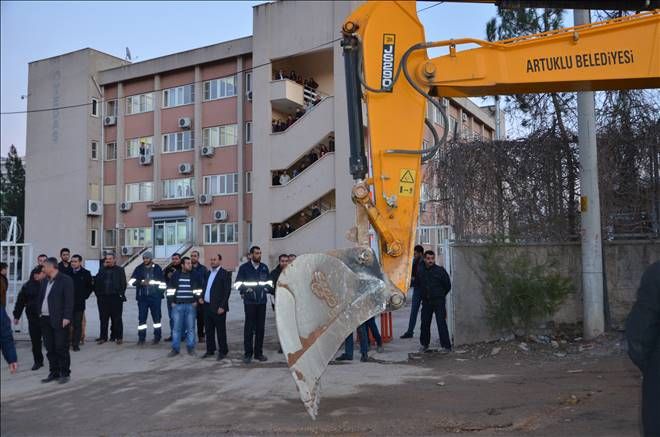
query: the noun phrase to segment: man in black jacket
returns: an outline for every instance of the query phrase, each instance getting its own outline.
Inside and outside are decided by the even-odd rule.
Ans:
[[[72,337],[72,347],[74,351],[79,351],[80,347],[83,325],[83,320],[84,312],[86,307],[85,303],[86,299],[90,296],[93,290],[93,279],[91,273],[82,266],[82,257],[76,253],[71,259],[71,271],[70,275],[74,283],[74,311]]]
[[[435,263],[435,253],[428,249],[424,254],[424,261],[417,272],[416,278],[417,284],[421,289],[422,306],[421,313],[421,329],[420,342],[422,351],[427,351],[429,347],[431,336],[430,330],[433,314],[435,314],[441,345],[446,351],[451,351],[451,343],[446,322],[446,310],[445,301],[446,295],[451,291],[451,282],[447,271],[442,267]]]
[[[212,256],[210,260],[211,270],[204,275],[203,292],[199,299],[199,305],[202,309],[204,315],[204,319],[206,334],[206,352],[201,358],[211,357],[215,354],[216,346],[216,335],[218,343],[218,353],[217,360],[221,360],[225,358],[228,352],[226,329],[226,317],[228,310],[228,302],[231,290],[231,274],[221,267],[222,256],[219,254]]]
[[[178,252],[171,255],[171,263],[165,268],[163,272],[165,278],[167,289],[175,288],[172,283],[175,273],[180,272],[181,270],[181,256]],[[172,341],[173,322],[172,311],[172,296],[167,295],[166,300],[166,304],[168,315],[170,330],[170,336],[164,339],[167,343]]]
[[[272,287],[269,291],[269,294],[271,294],[271,306],[273,311],[275,311],[275,298],[277,283],[281,274],[285,270],[288,265],[289,261],[289,256],[286,254],[280,254],[278,258],[278,266],[270,272],[270,278],[272,282]],[[282,353],[282,349],[278,340],[278,353]]]
[[[18,325],[20,319],[24,309],[28,320],[28,329],[31,342],[34,361],[32,368],[33,371],[43,367],[44,356],[42,350],[42,335],[40,322],[39,318],[40,314],[40,302],[41,284],[45,276],[42,266],[39,265],[31,271],[30,278],[23,286],[18,294],[13,314],[14,318],[14,324]]]
[[[123,268],[115,264],[116,260],[114,254],[107,254],[105,257],[104,266],[95,277],[94,282],[94,288],[99,304],[100,326],[100,335],[97,341],[98,345],[106,342],[108,338],[108,321],[112,320],[111,333],[111,341],[115,340],[117,344],[123,343],[123,323],[122,318],[123,308],[123,304],[126,300],[125,295],[127,284],[125,272]]]
[[[64,273],[71,276],[72,271],[72,267],[70,261],[70,250],[67,248],[62,248],[60,251],[60,257],[61,261],[58,264],[58,270],[62,273]]]
[[[199,283],[204,283],[205,277],[209,269],[200,262],[200,254],[198,250],[192,250],[190,256],[192,264],[192,270],[191,272]],[[196,311],[196,320],[198,340],[200,342],[204,341],[205,333],[205,325],[204,312],[202,306],[198,304]]]
[[[42,283],[39,302],[40,312],[40,321],[50,369],[48,377],[41,381],[45,383],[58,379],[61,384],[68,383],[70,374],[69,337],[69,326],[73,317],[74,299],[74,287],[72,279],[58,270],[58,264],[56,258],[49,258],[44,265],[44,271],[47,277]]]
[[[424,247],[420,245],[416,245],[414,248],[414,252],[411,275],[411,286],[413,289],[412,302],[408,328],[407,330],[400,338],[404,339],[413,337],[416,324],[421,303],[421,290],[417,285],[416,275],[423,262]]]
[[[657,261],[646,269],[642,277],[636,301],[626,323],[626,335],[628,342],[628,352],[631,359],[643,373],[642,394],[642,412],[643,436],[656,437],[660,436],[660,395],[660,261]]]

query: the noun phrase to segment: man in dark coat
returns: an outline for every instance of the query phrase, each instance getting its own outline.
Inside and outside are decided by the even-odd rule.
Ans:
[[[114,341],[118,344],[122,344],[123,340],[123,323],[122,319],[123,307],[123,302],[126,302],[125,292],[127,285],[126,276],[123,267],[116,265],[116,260],[114,254],[107,254],[105,257],[104,266],[99,271],[94,280],[94,290],[98,300],[100,321],[100,335],[96,342],[103,345],[108,339],[108,326],[110,319],[112,323],[110,340]]]
[[[60,257],[61,261],[58,264],[58,270],[62,273],[64,273],[70,276],[72,272],[72,267],[70,261],[70,250],[67,248],[62,248],[60,251]]]
[[[414,337],[414,331],[418,316],[419,310],[421,303],[421,290],[417,283],[417,278],[416,280],[417,273],[423,261],[424,248],[420,245],[416,245],[414,248],[411,276],[411,286],[413,290],[412,302],[408,328],[407,330],[400,338],[405,339]]]
[[[642,372],[643,377],[642,390],[642,413],[643,435],[649,437],[660,437],[660,261],[657,261],[646,269],[642,277],[636,301],[626,323],[626,335],[628,343],[628,352],[631,359],[639,368]]]
[[[163,272],[165,279],[166,285],[168,289],[174,288],[172,284],[173,279],[175,274],[176,273],[181,271],[181,256],[178,252],[171,255],[171,263],[165,268]],[[172,311],[173,295],[167,295],[166,304],[168,315],[170,330],[170,336],[163,340],[167,342],[172,341],[173,322]]]
[[[33,371],[43,367],[44,356],[42,350],[42,335],[40,322],[39,318],[40,314],[40,300],[41,284],[45,276],[42,266],[40,264],[31,271],[30,278],[22,287],[18,294],[13,313],[14,319],[14,325],[18,324],[24,309],[26,314],[28,322],[28,330],[31,342],[34,362],[32,369]]]
[[[200,253],[196,250],[191,251],[192,273],[198,283],[203,284],[208,270],[208,268],[200,262]],[[204,311],[201,305],[198,305],[196,311],[196,320],[198,340],[200,342],[204,341],[205,331]]]
[[[272,287],[269,291],[271,302],[271,306],[273,311],[275,311],[275,294],[279,278],[282,273],[288,265],[289,261],[289,256],[286,254],[280,254],[278,258],[278,266],[270,272],[270,278],[272,282]],[[282,349],[278,341],[278,353],[282,353]]]
[[[82,257],[76,253],[71,259],[71,271],[70,275],[74,283],[74,311],[72,337],[72,348],[75,352],[80,350],[81,339],[82,333],[84,312],[86,307],[85,302],[89,297],[93,290],[93,279],[91,273],[82,266]]]
[[[73,318],[74,298],[74,286],[72,278],[58,270],[58,261],[54,258],[49,258],[44,265],[44,271],[47,277],[42,283],[40,295],[40,321],[50,369],[48,377],[42,380],[45,384],[57,379],[61,384],[68,383],[70,374],[69,337],[69,326]]]
[[[138,345],[145,345],[148,323],[147,325],[149,311],[151,311],[154,333],[153,344],[158,344],[161,339],[162,328],[161,321],[162,315],[161,304],[166,288],[162,270],[159,265],[153,263],[153,255],[151,251],[145,251],[142,256],[144,262],[136,267],[129,282],[130,287],[135,285],[136,291],[136,298],[138,305]]]
[[[422,305],[421,314],[421,329],[420,342],[422,351],[427,351],[429,347],[431,336],[430,328],[433,316],[435,314],[441,345],[446,351],[451,351],[451,343],[446,322],[446,308],[445,301],[446,295],[451,291],[451,283],[450,278],[446,270],[435,263],[435,253],[428,249],[424,254],[424,261],[417,273],[416,280],[421,288]]]
[[[201,358],[211,357],[215,354],[216,346],[216,336],[218,344],[218,353],[217,360],[221,360],[225,358],[228,353],[227,337],[226,332],[226,318],[228,310],[228,302],[231,290],[231,274],[221,267],[222,254],[217,254],[212,256],[210,260],[211,270],[205,274],[203,285],[202,294],[199,299],[199,305],[202,309],[204,319],[206,334],[206,352]]]

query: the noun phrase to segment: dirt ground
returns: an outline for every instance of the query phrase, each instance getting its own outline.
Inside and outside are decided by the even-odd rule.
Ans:
[[[1,436],[240,435],[402,435],[553,436],[639,436],[640,374],[625,355],[621,334],[610,334],[594,343],[557,338],[553,345],[547,337],[528,341],[512,340],[457,348],[453,353],[415,353],[419,340],[395,340],[385,346],[385,353],[371,353],[373,361],[330,365],[322,380],[323,392],[318,420],[309,419],[297,395],[295,385],[281,355],[277,354],[272,317],[269,313],[266,352],[270,362],[247,366],[241,363],[240,318],[230,322],[230,359],[219,362],[184,356],[166,359],[167,345],[138,347],[131,341],[121,346],[88,344],[72,356],[72,381],[66,385],[39,383],[48,371],[30,372],[29,341],[18,341],[19,358],[26,357],[18,374],[10,376],[3,364],[1,383]],[[405,326],[396,319],[405,319],[408,311],[395,319],[395,326]]]

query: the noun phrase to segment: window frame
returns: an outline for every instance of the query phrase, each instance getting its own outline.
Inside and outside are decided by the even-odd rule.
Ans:
[[[207,223],[203,225],[203,245],[227,245],[238,244],[239,240],[238,229],[238,222],[232,222],[230,223]],[[233,238],[231,241],[227,241],[227,234],[228,236],[227,228],[231,226],[233,234]],[[224,241],[221,240],[220,236],[222,235],[221,228],[224,228]],[[214,227],[215,229],[216,240],[210,238],[213,234]]]
[[[118,109],[118,100],[116,99],[110,99],[112,100],[107,100],[105,103],[106,107],[105,116],[112,116],[117,117]],[[109,109],[110,104],[113,104],[113,109],[111,112]]]
[[[209,195],[213,197],[220,196],[226,196],[237,195],[239,190],[239,179],[238,181],[239,173],[225,173],[223,174],[205,175],[202,180],[203,184],[203,193]],[[232,181],[236,191],[234,192],[227,192],[228,180],[230,176],[233,176],[234,181]],[[211,183],[209,181],[213,180],[213,178],[217,178],[214,185],[218,192],[216,193],[210,192],[208,189]],[[220,193],[219,189],[222,185],[225,188],[224,193]],[[224,182],[221,185],[220,180],[224,178]]]
[[[146,147],[147,153],[144,155],[153,155],[153,136],[144,136],[142,137],[130,138],[125,141],[126,155],[126,159],[131,159],[138,158],[141,156],[139,152],[141,140],[146,139],[150,139],[150,141],[147,148]],[[131,153],[131,146],[130,142],[137,141],[137,154],[133,155]]]
[[[88,238],[89,236],[88,244],[89,242],[89,247],[93,248],[97,248],[98,246],[98,229],[91,228],[89,231]]]
[[[153,112],[153,91],[149,91],[151,92],[142,93],[126,97],[126,101],[125,116],[134,115],[149,112]],[[138,110],[133,112],[132,108],[134,105],[133,100],[138,97],[138,104],[137,102]],[[149,109],[144,109],[142,108],[143,102],[145,108],[149,106]],[[141,101],[144,96],[144,102]],[[149,105],[146,104],[149,100]]]
[[[165,89],[162,90],[162,95],[161,108],[166,109],[195,104],[195,93],[194,84],[185,84],[187,85],[182,85]],[[166,98],[166,93],[167,96],[174,95],[174,99],[175,103],[169,106],[168,98]],[[185,95],[186,97],[186,90],[189,87],[191,101],[186,103]],[[182,92],[183,103],[179,103],[178,100],[179,95],[178,93],[181,88]]]
[[[252,97],[250,95],[252,92],[252,72],[246,72],[245,75],[244,79],[245,83],[245,94],[248,101],[252,101]]]
[[[117,159],[117,146],[116,141],[111,141],[113,142],[109,142],[105,143],[104,148],[104,161],[116,161]],[[114,156],[113,158],[109,158],[108,148],[110,145],[114,145]]]
[[[212,147],[216,148],[221,147],[230,147],[238,145],[238,123],[232,123],[234,124],[229,124],[214,126],[203,128],[202,133],[202,147]],[[234,139],[235,137],[235,143],[227,144],[222,144],[223,133],[223,129],[227,129],[232,127],[235,132]],[[209,144],[212,131],[217,129],[218,144]]]
[[[186,178],[164,179],[162,181],[162,190],[163,188],[162,196],[163,200],[180,199],[185,199],[194,198],[195,194],[195,183],[194,185],[195,177],[190,177]],[[172,184],[176,182],[185,181],[189,181],[190,195],[178,196],[168,196],[166,184]]]
[[[106,248],[112,248],[116,247],[116,241],[117,243],[116,234],[116,229],[104,229],[103,242],[103,247]],[[111,235],[112,243],[113,244],[107,244],[107,239],[108,235]]]
[[[91,100],[90,116],[97,118],[100,116],[99,113],[99,99],[92,97]]]
[[[182,131],[166,133],[162,134],[161,139],[161,153],[165,154],[183,152],[194,150],[194,135],[192,131],[186,130],[187,131]],[[174,144],[175,150],[166,150],[166,147],[169,147],[170,138],[174,138]],[[184,140],[187,134],[189,138],[188,148],[184,148],[185,143]],[[182,140],[181,142],[182,148],[178,150],[178,136],[181,135]],[[168,138],[166,141],[166,137]]]
[[[245,193],[252,193],[252,171],[246,171],[245,174],[244,186],[245,188]]]
[[[149,202],[153,202],[154,198],[154,181],[144,181],[142,182],[126,183],[124,191],[124,199],[128,202],[132,203]],[[129,196],[130,188],[137,186],[137,199],[134,199],[133,196]],[[150,196],[143,196],[143,190],[147,190],[147,186],[150,186]]]
[[[222,99],[227,98],[236,97],[238,93],[236,89],[237,81],[236,73],[230,75],[222,77],[207,80],[203,82],[202,90],[203,96],[202,101],[213,101]],[[220,81],[227,80],[230,78],[232,79],[233,95],[226,94],[222,96],[219,95],[219,87]],[[216,97],[212,97],[212,83],[216,82]],[[206,91],[208,86],[208,92]]]
[[[145,247],[153,244],[153,230],[151,226],[147,226],[145,227],[128,227],[124,229],[124,245],[130,247]],[[132,232],[137,232],[137,239],[130,238],[130,243],[137,243],[135,244],[129,244],[128,234]],[[149,233],[149,239],[147,239],[147,233]]]
[[[98,160],[98,141],[96,140],[91,140],[90,143],[90,159],[96,161]]]
[[[251,144],[253,140],[252,139],[252,130],[253,122],[251,121],[247,121],[245,122],[244,143],[247,144]]]

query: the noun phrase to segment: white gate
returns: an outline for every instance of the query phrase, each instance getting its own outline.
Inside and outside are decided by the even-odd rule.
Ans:
[[[417,243],[422,245],[426,248],[429,248],[436,253],[436,262],[444,267],[452,278],[453,263],[452,250],[452,243],[454,239],[453,227],[449,225],[433,225],[431,226],[419,226],[417,230]],[[453,297],[454,291],[449,293],[446,300],[448,330],[453,344],[454,340],[454,312]]]
[[[0,241],[0,262],[5,262],[8,266],[8,270],[7,275],[8,285],[6,307],[7,313],[11,314],[15,305],[17,296],[23,283],[29,279],[33,258],[32,245],[28,243],[17,243],[16,240],[18,236],[16,217],[2,217],[3,225],[9,223],[2,236],[2,241]],[[22,318],[20,330],[25,329],[24,322],[25,318]]]

